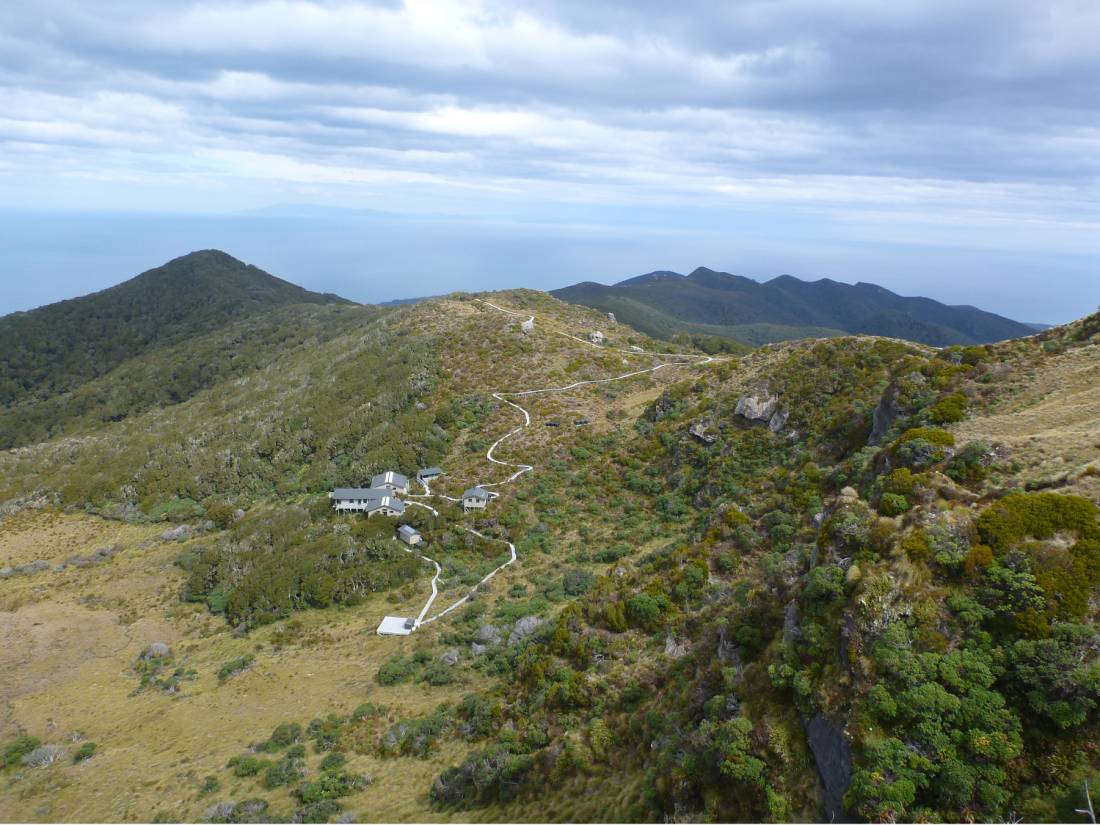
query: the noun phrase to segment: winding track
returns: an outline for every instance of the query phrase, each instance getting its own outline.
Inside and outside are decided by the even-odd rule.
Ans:
[[[489,462],[502,466],[518,468],[509,477],[498,481],[478,484],[481,488],[497,487],[510,483],[534,469],[533,465],[504,461],[494,457],[493,452],[504,442],[530,426],[531,416],[528,410],[507,397],[520,398],[548,393],[563,392],[583,386],[620,381],[674,366],[700,365],[716,361],[715,357],[678,353],[640,351],[605,347],[559,330],[551,330],[559,335],[604,351],[617,352],[632,356],[655,357],[672,357],[690,359],[685,361],[664,361],[651,367],[608,378],[578,381],[564,386],[507,392],[493,392],[490,396],[518,410],[524,417],[523,423],[496,440],[485,453]],[[510,558],[485,576],[464,596],[434,615],[424,618],[439,593],[437,583],[442,571],[438,562],[425,556],[421,557],[435,565],[436,572],[431,581],[432,593],[416,620],[416,627],[439,619],[468,602],[475,590],[518,559],[514,543],[487,536],[467,526],[466,531],[485,540],[502,541],[509,546]],[[453,502],[459,502],[456,498],[432,492],[427,481],[420,480],[425,492],[421,494],[410,494],[406,498],[420,498],[437,497]],[[475,300],[501,312],[523,318],[526,314],[508,309],[482,299]],[[438,510],[415,500],[408,503],[427,508],[439,516]],[[533,323],[535,318],[533,314],[526,319]]]

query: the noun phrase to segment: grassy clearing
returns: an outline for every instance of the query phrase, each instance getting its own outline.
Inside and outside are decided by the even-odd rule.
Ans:
[[[77,752],[66,740],[74,731],[99,745],[94,757],[74,766],[69,758],[49,768],[5,775],[0,781],[0,819],[11,821],[148,821],[158,813],[195,820],[215,800],[253,796],[260,790],[252,780],[235,779],[223,770],[227,761],[286,721],[304,722],[329,712],[348,713],[366,700],[387,706],[398,716],[412,717],[461,698],[470,687],[465,678],[441,688],[410,684],[385,689],[373,680],[379,664],[396,651],[408,652],[433,642],[431,631],[404,639],[384,639],[374,634],[379,617],[386,612],[412,612],[422,593],[393,605],[380,595],[355,608],[302,613],[296,640],[278,650],[272,639],[283,627],[271,625],[245,638],[235,638],[220,618],[175,600],[181,576],[171,562],[182,546],[150,540],[157,528],[123,526],[95,518],[41,514],[6,525],[0,535],[0,558],[13,559],[89,551],[110,537],[128,548],[102,566],[36,576],[53,576],[48,582],[29,576],[7,581],[0,623],[0,739],[7,741],[24,731]],[[431,760],[351,756],[350,769],[374,774],[374,785],[346,800],[346,808],[372,820],[436,819],[425,798],[432,777],[462,749],[447,745]],[[199,675],[174,696],[156,690],[133,694],[138,678],[131,666],[141,651],[154,640],[169,643],[177,659]],[[254,654],[252,665],[221,685],[216,672],[226,661]],[[199,797],[203,777],[220,776],[223,785],[217,796]],[[290,801],[274,795],[273,809],[292,810]]]

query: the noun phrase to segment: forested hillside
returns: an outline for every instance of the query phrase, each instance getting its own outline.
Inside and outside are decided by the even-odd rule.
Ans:
[[[314,293],[270,275],[214,249],[189,254],[101,292],[0,318],[0,410],[7,411],[9,420],[0,426],[0,448],[50,436],[61,417],[40,406],[28,412],[20,408],[75,390],[134,358],[165,347],[187,343],[244,319],[255,318],[276,308],[300,304],[328,305],[350,303],[336,296]],[[135,395],[152,394],[165,401],[211,383],[196,375],[185,378],[170,373],[166,378],[167,390],[146,386],[135,391]],[[195,374],[210,361],[206,357],[188,367]],[[25,428],[14,419],[32,418],[35,423]],[[294,324],[284,317],[274,325],[280,327]],[[105,414],[115,418],[123,411],[112,409]],[[250,331],[245,329],[240,336],[248,340]],[[83,408],[88,402],[79,400],[75,403]],[[233,346],[232,336],[223,346]],[[267,343],[277,347],[277,337]]]
[[[782,343],[712,358],[644,355],[637,349],[667,349],[626,325],[532,291],[452,297],[392,309],[315,305],[281,307],[128,361],[56,407],[63,435],[0,453],[0,612],[11,644],[0,645],[0,687],[11,699],[0,721],[0,819],[48,807],[53,817],[201,820],[512,820],[1074,820],[1085,779],[1098,778],[1100,546],[1100,316],[1004,343],[937,348],[866,336]],[[326,492],[392,468],[410,474],[431,463],[447,472],[403,517],[425,535],[424,555],[439,563],[439,606],[471,598],[406,638],[375,635],[382,615],[415,616],[432,593],[433,566],[393,541],[395,520],[333,513]],[[210,376],[170,399],[126,395],[192,363],[212,364]],[[472,484],[506,480],[518,461],[532,465],[480,513],[464,514],[453,498]],[[518,561],[482,585],[511,542]],[[39,748],[61,749],[65,758],[31,769]],[[120,421],[104,414],[112,398],[124,406]],[[596,328],[608,334],[602,346],[584,340]],[[111,800],[93,793],[110,782]]]
[[[701,267],[686,276],[663,271],[635,277],[610,286],[587,282],[553,291],[556,298],[614,313],[618,319],[648,333],[671,339],[678,334],[720,336],[755,345],[784,340],[845,334],[868,334],[899,338],[939,346],[981,343],[1028,335],[1035,331],[1029,326],[970,306],[948,306],[927,298],[900,296],[871,283],[850,285],[826,279],[810,282],[784,275],[763,283]]]

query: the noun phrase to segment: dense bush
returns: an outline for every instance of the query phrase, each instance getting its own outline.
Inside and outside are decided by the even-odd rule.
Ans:
[[[933,423],[938,424],[954,423],[962,420],[965,416],[968,404],[968,398],[962,393],[954,393],[941,399],[930,411],[930,417]]]
[[[1087,499],[1077,496],[1052,493],[1011,494],[984,511],[978,519],[977,527],[983,541],[998,552],[1005,552],[1015,543],[1027,538],[1048,539],[1060,531],[1071,531],[1081,538],[1095,540],[1100,539],[1100,526],[1097,522],[1096,506]]]

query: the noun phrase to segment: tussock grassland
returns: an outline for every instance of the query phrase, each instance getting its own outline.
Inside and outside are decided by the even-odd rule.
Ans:
[[[1063,482],[1075,492],[1100,501],[1100,351],[1099,345],[1077,347],[1024,365],[1013,373],[1014,382],[991,411],[978,413],[952,428],[959,443],[978,441],[1003,444],[1011,450],[1012,458],[1022,464],[1021,475],[1027,482],[1045,484]]]
[[[24,515],[0,528],[0,558],[7,564],[45,556],[55,562],[115,541],[125,548],[112,560],[92,567],[51,570],[5,580],[0,596],[0,740],[9,741],[22,731],[75,752],[71,733],[99,744],[95,757],[77,765],[65,764],[0,779],[0,821],[149,821],[159,812],[196,821],[213,802],[257,796],[256,778],[234,779],[225,763],[286,720],[304,724],[318,714],[349,713],[363,701],[384,705],[395,718],[418,716],[465,695],[469,684],[378,686],[373,676],[388,656],[433,644],[431,630],[405,639],[384,639],[374,634],[379,616],[387,612],[410,613],[422,603],[426,585],[413,588],[412,599],[391,604],[380,595],[353,609],[304,612],[299,640],[277,651],[271,641],[278,623],[236,639],[220,617],[211,616],[199,605],[180,604],[176,595],[183,575],[171,563],[185,544],[155,540],[164,527],[123,526],[89,516]],[[432,778],[464,750],[463,744],[446,742],[430,760],[349,755],[349,768],[374,775],[375,784],[345,800],[346,808],[375,820],[435,820],[425,795]],[[171,645],[177,663],[198,672],[175,696],[151,688],[135,694],[139,679],[132,666],[143,649],[156,640]],[[215,673],[224,662],[250,652],[256,659],[248,669],[220,685]],[[215,775],[223,782],[219,794],[200,798],[199,790],[206,775]],[[285,792],[267,795],[275,808],[289,812],[296,806]]]

